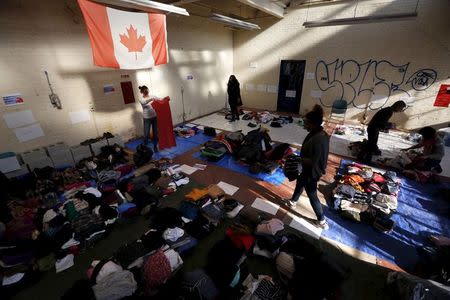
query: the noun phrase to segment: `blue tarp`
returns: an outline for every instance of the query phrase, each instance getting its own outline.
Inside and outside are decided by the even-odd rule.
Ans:
[[[284,181],[285,177],[282,170],[279,168],[272,174],[268,174],[264,173],[254,174],[249,172],[249,166],[241,163],[237,161],[229,154],[225,154],[223,158],[217,162],[209,162],[209,163],[225,168],[229,169],[247,176],[263,180],[276,185],[280,185]],[[200,152],[193,153],[193,157],[207,161],[207,159],[202,156]]]
[[[419,257],[416,248],[425,245],[428,234],[450,235],[450,201],[443,199],[439,194],[440,188],[450,188],[450,184],[421,184],[413,180],[402,179],[400,191],[398,197],[398,210],[391,218],[396,222],[393,232],[387,234],[377,231],[366,224],[353,222],[340,216],[338,212],[325,207],[325,212],[331,228],[323,232],[323,236],[396,264],[406,270],[411,270],[418,261]],[[342,161],[341,166],[346,165],[350,161]]]
[[[205,135],[201,132],[189,138],[176,137],[176,146],[174,147],[162,150],[154,154],[153,158],[158,159],[164,157],[173,159],[173,158],[186,152],[206,142],[212,138]],[[125,148],[135,151],[137,146],[143,142],[143,139],[139,139],[131,141],[125,144]],[[151,148],[151,143],[149,145]]]

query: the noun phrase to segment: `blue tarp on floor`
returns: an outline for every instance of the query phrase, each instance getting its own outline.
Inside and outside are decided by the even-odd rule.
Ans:
[[[188,151],[202,144],[211,139],[211,137],[204,135],[201,131],[197,134],[189,138],[176,137],[176,146],[171,148],[165,149],[160,151],[153,156],[154,159],[158,159],[164,157],[172,159],[179,155],[183,154]],[[142,138],[132,141],[125,144],[125,148],[135,151],[137,146],[143,142]]]
[[[323,232],[324,236],[367,253],[394,263],[406,270],[411,270],[418,261],[419,257],[416,248],[425,245],[428,234],[450,235],[450,201],[444,199],[439,193],[441,188],[450,188],[450,184],[422,184],[406,179],[402,179],[398,200],[398,210],[392,217],[396,224],[393,231],[388,234],[382,233],[365,224],[358,223],[342,218],[339,213],[326,208],[325,212],[330,224],[330,229]],[[348,161],[343,161],[341,165],[350,163]]]
[[[280,185],[284,181],[285,177],[282,170],[279,168],[272,174],[268,174],[264,173],[254,174],[249,172],[249,166],[241,163],[237,161],[229,154],[225,154],[223,158],[217,162],[208,162],[215,165],[225,168],[229,169],[247,176],[263,180],[276,185]],[[196,152],[192,154],[194,157],[202,160],[207,161],[207,159],[201,156],[201,152]]]

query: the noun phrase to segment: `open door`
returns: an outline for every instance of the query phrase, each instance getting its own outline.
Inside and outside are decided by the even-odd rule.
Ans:
[[[298,114],[300,107],[302,90],[304,74],[306,62],[305,60],[282,60],[280,67],[280,72],[278,92],[277,111],[284,112],[289,112],[293,113]]]

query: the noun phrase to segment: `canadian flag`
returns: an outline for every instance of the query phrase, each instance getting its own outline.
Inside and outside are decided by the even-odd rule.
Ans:
[[[86,0],[77,0],[83,14],[91,43],[93,54],[94,64],[98,66],[125,69],[140,69],[154,67],[152,66],[168,63],[168,53],[166,23],[166,16],[163,14],[129,12],[111,8],[97,3]]]

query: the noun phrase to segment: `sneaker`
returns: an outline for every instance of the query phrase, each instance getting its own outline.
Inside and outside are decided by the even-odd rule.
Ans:
[[[292,201],[291,199],[282,199],[282,202],[286,205],[290,207],[295,207],[297,203],[296,201]]]
[[[316,226],[324,230],[328,230],[329,228],[329,226],[326,220],[321,220],[323,221],[316,221]]]

